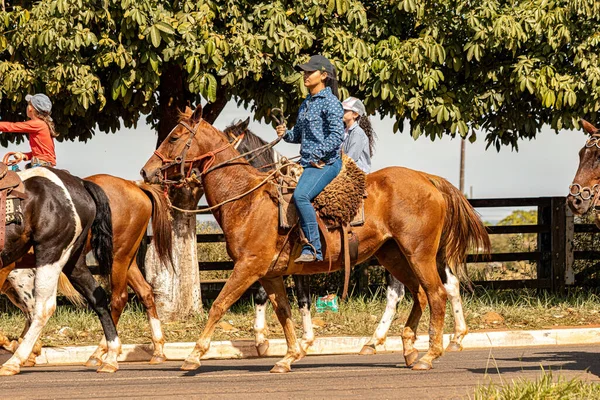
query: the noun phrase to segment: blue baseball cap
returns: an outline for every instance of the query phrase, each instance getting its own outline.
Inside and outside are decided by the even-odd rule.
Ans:
[[[47,114],[51,114],[52,104],[50,100],[47,95],[40,93],[33,95],[26,95],[25,100],[29,103],[39,112]]]

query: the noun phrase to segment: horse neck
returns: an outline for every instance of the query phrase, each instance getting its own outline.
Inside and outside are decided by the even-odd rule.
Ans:
[[[208,204],[211,206],[230,199],[251,189],[264,179],[265,175],[260,173],[243,159],[235,160],[231,165],[227,165],[214,169],[203,176],[202,183]],[[232,159],[240,154],[231,146],[215,155],[214,166]],[[227,142],[223,138],[222,143],[219,139],[214,141],[218,143],[215,147],[220,147]]]
[[[264,171],[273,169],[275,163],[281,159],[282,155],[271,147],[261,152],[260,154],[253,158],[253,153],[245,157],[248,158],[252,158],[249,162],[253,167]],[[245,137],[242,140],[237,150],[241,153],[245,153],[253,150],[268,143],[265,142],[250,131],[246,131]]]

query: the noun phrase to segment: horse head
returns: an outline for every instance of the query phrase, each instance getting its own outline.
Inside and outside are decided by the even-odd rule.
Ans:
[[[216,130],[211,125],[202,119],[202,108],[199,104],[193,112],[189,107],[181,113],[179,121],[144,166],[140,172],[145,181],[149,183],[180,182],[193,175],[199,177],[201,170],[210,167],[216,153],[228,147],[229,143],[222,136],[222,140],[226,145],[215,151],[215,136],[202,134],[208,130]]]
[[[582,127],[590,136],[586,142],[585,146],[580,150],[579,155],[580,160],[578,169],[570,188],[567,202],[572,211],[576,214],[580,215],[586,213],[589,209],[597,203],[600,189],[600,130],[585,120],[581,120]]]

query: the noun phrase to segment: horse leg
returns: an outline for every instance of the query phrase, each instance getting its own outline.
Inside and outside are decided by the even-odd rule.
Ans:
[[[119,271],[122,271],[128,267],[122,263],[122,261],[115,259],[113,263],[111,282],[111,294],[110,311],[112,320],[115,326],[116,327],[128,300],[127,285],[127,281],[124,276],[120,276]],[[98,346],[84,365],[88,367],[100,367],[103,363],[102,359],[109,350],[107,341],[105,336],[103,336]]]
[[[266,331],[266,310],[268,297],[266,291],[261,285],[258,290],[254,295],[255,311],[254,331],[255,335],[255,344],[258,356],[261,357],[265,356],[270,344],[266,338],[267,329]]]
[[[234,267],[233,272],[227,281],[214,302],[209,311],[208,320],[193,350],[183,363],[180,369],[191,371],[200,367],[200,358],[209,350],[212,335],[217,324],[224,314],[244,293],[252,284],[258,280],[258,276],[251,273],[246,273],[244,269],[249,269],[252,267],[238,262]]]
[[[26,319],[24,328],[18,339],[10,341],[3,335],[0,336],[0,346],[13,353],[15,352],[29,328],[33,319],[35,304],[34,294],[35,272],[30,269],[16,269],[9,274],[2,289],[3,293],[8,297],[10,301],[24,313]],[[36,357],[41,354],[42,345],[39,338],[34,346],[32,353],[23,366],[34,366]]]
[[[388,331],[395,316],[397,305],[403,298],[405,293],[405,289],[403,284],[386,270],[386,279],[388,282],[386,294],[387,301],[384,313],[373,335],[360,351],[359,355],[370,355],[376,353],[376,346],[384,344],[386,340]]]
[[[167,360],[164,351],[164,347],[165,341],[160,320],[159,320],[154,299],[154,295],[151,287],[144,278],[134,260],[128,271],[128,283],[142,302],[146,310],[151,331],[152,340],[154,349],[150,364],[159,364]]]
[[[446,291],[443,286],[437,268],[435,258],[435,254],[427,254],[432,252],[432,247],[425,243],[414,251],[408,259],[413,271],[426,295],[430,311],[429,336],[429,348],[427,353],[413,366],[413,370],[427,370],[431,369],[433,360],[439,357],[443,354],[443,332],[445,312],[447,297]]]
[[[34,346],[43,328],[55,310],[56,306],[56,293],[59,276],[64,263],[60,260],[50,264],[41,265],[37,268],[35,276],[35,302],[33,318],[31,325],[24,336],[22,343],[20,344],[11,358],[3,364],[0,370],[0,375],[14,375],[20,372],[21,365],[28,360]]]
[[[5,293],[11,302],[15,305],[24,313],[26,320],[23,330],[18,339],[12,341],[4,348],[14,353],[22,341],[25,335],[29,329],[33,320],[35,309],[34,287],[35,283],[35,272],[30,269],[16,269],[10,273],[5,284]],[[36,357],[41,354],[42,344],[38,338],[33,348],[32,352],[28,359],[24,362],[23,366],[28,367],[36,366]]]
[[[308,351],[309,347],[313,345],[315,337],[312,324],[311,311],[310,313],[311,304],[309,280],[311,278],[307,275],[293,275],[293,277],[297,291],[299,309],[302,316],[303,328],[303,334],[300,345],[302,352],[302,357],[304,357]]]
[[[283,328],[286,339],[287,347],[287,352],[283,359],[277,362],[270,372],[273,373],[283,373],[291,371],[291,363],[302,357],[302,352],[295,333],[293,321],[291,315],[291,310],[287,296],[284,283],[282,277],[273,277],[275,278],[261,279],[261,283],[268,294],[279,321]]]
[[[413,306],[404,327],[401,335],[403,344],[403,353],[405,360],[406,366],[412,366],[418,357],[419,352],[414,347],[418,325],[423,312],[427,304],[427,300],[424,292],[420,286],[416,277],[410,268],[408,261],[399,248],[394,242],[390,241],[383,245],[382,247],[376,254],[378,261],[390,272],[392,276],[404,283],[413,296]]]
[[[449,298],[454,319],[454,334],[449,344],[445,350],[449,352],[463,350],[462,341],[468,332],[463,310],[462,301],[460,294],[460,282],[452,273],[448,267],[445,267],[445,274],[446,272],[444,287]]]
[[[67,275],[75,288],[87,301],[99,318],[104,332],[104,337],[107,342],[107,349],[106,358],[97,372],[105,372],[109,373],[116,372],[118,368],[117,356],[121,353],[121,343],[117,333],[116,328],[108,308],[108,301],[106,293],[94,278],[85,263],[85,257],[82,251],[75,263],[74,268],[68,268],[64,271]]]

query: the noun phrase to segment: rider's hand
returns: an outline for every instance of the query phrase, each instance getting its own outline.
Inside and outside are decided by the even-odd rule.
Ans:
[[[21,152],[15,152],[12,156],[15,161],[15,163],[17,163],[28,160],[27,159],[27,156]]]
[[[276,127],[276,130],[278,137],[283,137],[286,133],[287,130],[285,125],[280,125]]]

